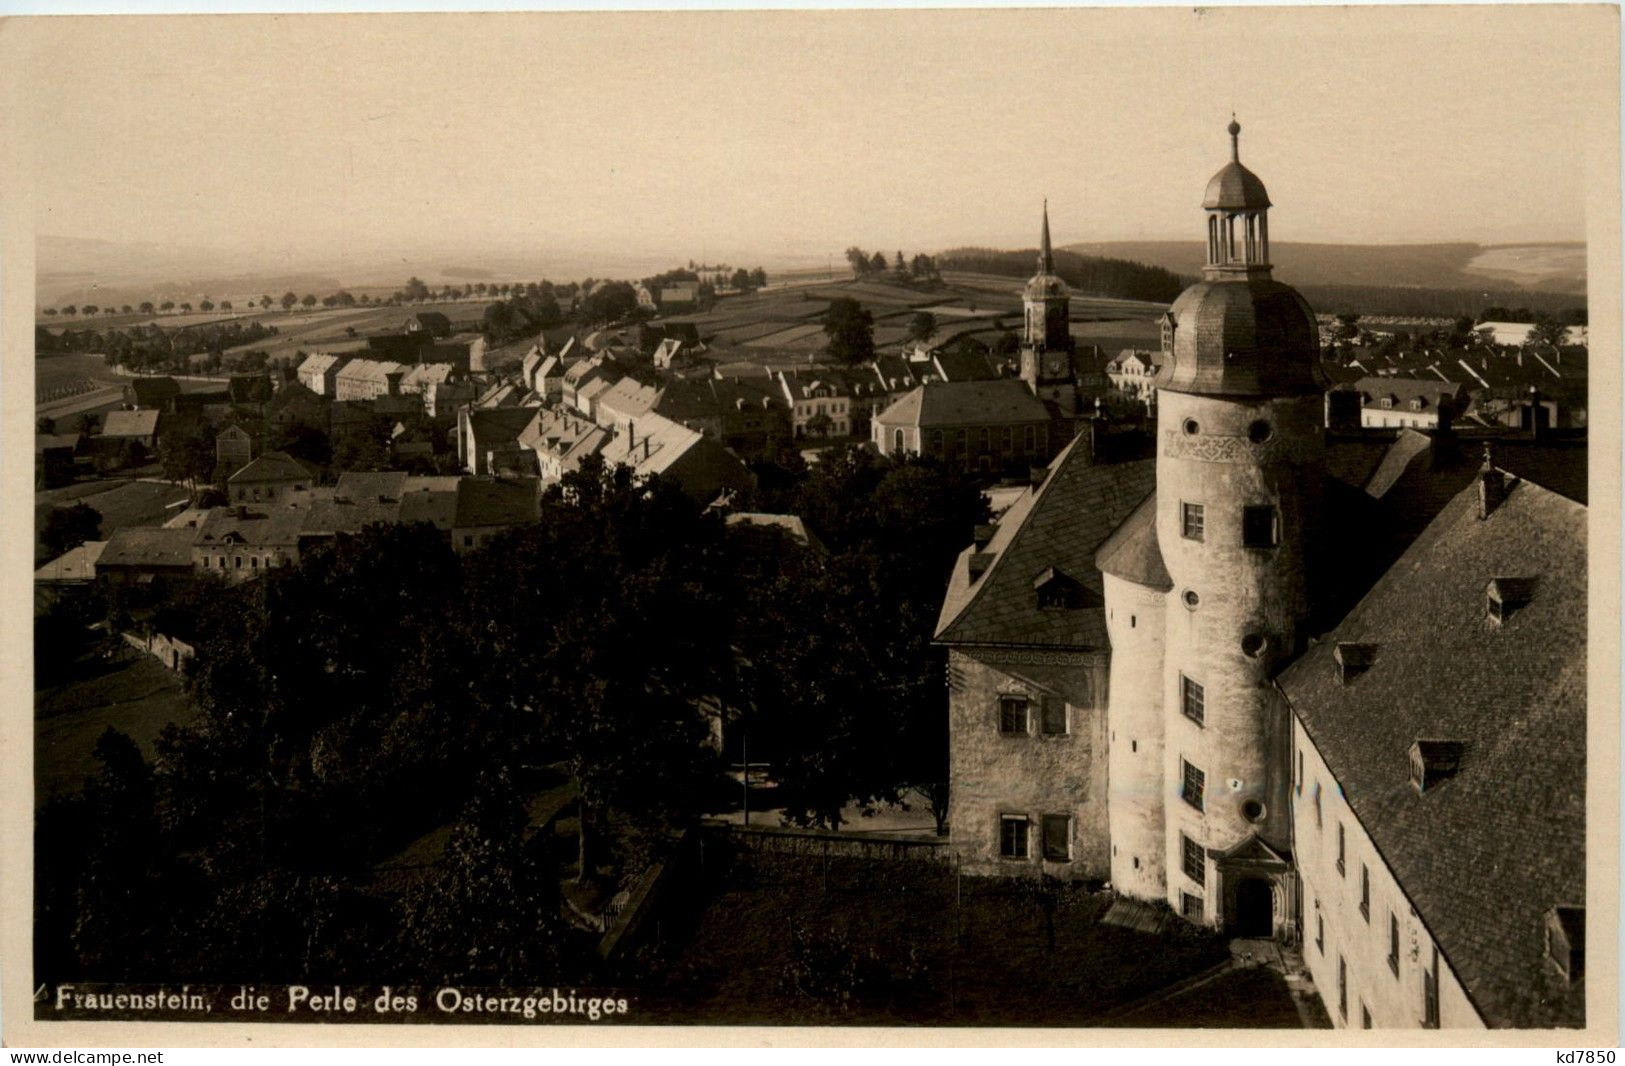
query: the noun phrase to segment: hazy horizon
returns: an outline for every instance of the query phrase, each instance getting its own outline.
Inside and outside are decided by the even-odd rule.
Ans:
[[[1437,9],[1404,18],[1395,9],[1321,8],[407,15],[62,19],[34,25],[28,59],[49,89],[30,99],[38,234],[156,248],[176,261],[208,256],[261,273],[463,260],[473,257],[681,264],[689,259],[769,266],[835,260],[846,245],[909,253],[969,245],[1020,249],[1036,243],[1040,202],[1048,196],[1056,243],[1199,239],[1205,181],[1230,155],[1224,127],[1233,106],[1242,124],[1241,157],[1269,186],[1276,241],[1337,244],[1536,243],[1585,240],[1583,67],[1562,62],[1574,45],[1534,8]]]

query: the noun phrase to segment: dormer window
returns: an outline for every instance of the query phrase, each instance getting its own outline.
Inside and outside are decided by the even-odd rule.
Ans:
[[[1515,577],[1498,577],[1491,580],[1486,589],[1486,605],[1488,617],[1498,624],[1503,622],[1532,599],[1536,579]]]
[[[1559,905],[1546,912],[1545,937],[1546,953],[1563,976],[1571,983],[1583,979],[1585,964],[1585,915],[1583,907]]]
[[[1421,793],[1425,794],[1458,771],[1465,746],[1462,742],[1442,739],[1419,739],[1414,742],[1409,751],[1411,784]]]
[[[1339,642],[1334,649],[1333,656],[1339,682],[1343,685],[1348,685],[1360,674],[1368,670],[1374,661],[1378,648],[1375,644],[1347,642]]]
[[[1076,609],[1082,606],[1082,586],[1074,579],[1057,568],[1049,567],[1036,576],[1033,583],[1039,608],[1049,610],[1063,610]]]

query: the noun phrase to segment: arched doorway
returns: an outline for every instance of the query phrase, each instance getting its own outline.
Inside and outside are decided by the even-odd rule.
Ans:
[[[1273,914],[1272,889],[1269,881],[1261,878],[1246,878],[1237,883],[1235,901],[1235,919],[1234,936],[1245,938],[1267,938],[1273,935]]]

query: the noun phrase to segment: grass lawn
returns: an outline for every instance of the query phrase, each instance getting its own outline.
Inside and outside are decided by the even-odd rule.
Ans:
[[[126,647],[114,651],[110,659],[93,652],[78,660],[72,681],[35,690],[35,790],[40,801],[81,790],[85,779],[101,768],[93,753],[96,742],[108,725],[132,737],[150,759],[158,733],[170,722],[186,723],[196,712],[183,693],[181,680],[154,658]]]
[[[1098,924],[1111,898],[1082,887],[1056,886],[1049,906],[1025,883],[1007,879],[965,877],[958,883],[950,865],[845,859],[823,860],[807,856],[741,856],[723,871],[710,859],[711,889],[690,930],[674,934],[676,941],[640,996],[640,1012],[651,1021],[738,1024],[1088,1025],[1116,1008],[1211,967],[1229,957],[1225,940],[1185,925],[1155,936]]]

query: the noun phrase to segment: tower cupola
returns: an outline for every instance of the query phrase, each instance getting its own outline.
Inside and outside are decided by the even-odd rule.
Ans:
[[[1298,291],[1273,279],[1269,262],[1267,213],[1271,205],[1262,181],[1239,162],[1239,125],[1233,118],[1229,126],[1233,158],[1209,181],[1202,206],[1207,214],[1207,259],[1203,279],[1184,291],[1171,306],[1172,328],[1164,330],[1165,361],[1156,385],[1174,391],[1229,396],[1287,396],[1324,391],[1328,384],[1319,363],[1319,331],[1312,310]]]
[[[1269,270],[1268,239],[1268,210],[1271,205],[1263,182],[1239,161],[1239,123],[1232,117],[1228,129],[1232,144],[1232,160],[1213,176],[1207,187],[1202,207],[1208,212],[1208,247],[1205,273],[1211,277],[1217,272],[1260,272],[1267,277]]]

